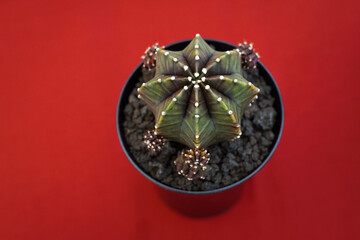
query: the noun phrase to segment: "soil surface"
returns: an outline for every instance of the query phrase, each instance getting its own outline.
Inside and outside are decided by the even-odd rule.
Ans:
[[[231,184],[245,177],[255,170],[267,157],[274,142],[275,135],[272,129],[276,121],[276,111],[273,106],[275,98],[271,94],[271,88],[259,74],[259,70],[255,70],[243,71],[243,76],[261,90],[258,96],[259,98],[253,102],[252,106],[246,110],[242,119],[241,129],[243,133],[241,138],[234,141],[227,141],[218,143],[207,148],[208,152],[210,152],[209,173],[204,180],[197,180],[189,181],[183,176],[178,174],[173,163],[177,156],[178,151],[188,147],[181,144],[168,141],[161,152],[155,153],[148,151],[143,141],[143,137],[146,130],[153,130],[155,123],[153,114],[148,108],[143,101],[137,98],[137,91],[144,79],[141,77],[129,97],[129,101],[124,110],[125,120],[123,123],[126,135],[126,139],[132,153],[140,167],[154,178],[166,185],[183,190],[194,191],[203,191],[217,189]],[[144,75],[145,79],[150,76]]]

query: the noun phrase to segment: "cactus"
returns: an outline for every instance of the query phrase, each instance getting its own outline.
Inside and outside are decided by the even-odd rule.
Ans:
[[[165,47],[160,47],[158,43],[156,43],[150,47],[147,48],[145,52],[145,55],[142,56],[143,62],[142,68],[143,82],[147,82],[151,80],[155,75],[156,59],[156,57],[158,50],[163,48]]]
[[[155,134],[154,131],[154,130],[149,131],[148,130],[144,136],[144,142],[147,147],[147,149],[152,150],[150,151],[156,152],[161,151],[161,149],[164,145],[165,143],[163,137]]]
[[[207,150],[203,149],[200,150],[196,149],[195,151],[191,149],[187,149],[189,150],[182,150],[182,151],[178,153],[178,156],[174,163],[178,172],[178,174],[181,174],[185,176],[188,180],[201,179],[205,179],[205,178],[207,171],[207,165],[210,159],[209,155],[211,154],[207,153]]]
[[[248,42],[245,42],[241,44],[240,43],[238,48],[241,54],[241,59],[243,68],[246,69],[255,69],[256,67],[257,62],[260,57],[261,56],[257,53],[256,53],[252,43],[248,44],[246,43]]]
[[[156,43],[150,47],[148,47],[145,51],[145,55],[142,56],[143,62],[143,68],[148,69],[146,70],[150,71],[156,67],[156,56],[159,49],[163,48],[164,47],[160,47],[158,43]]]
[[[189,147],[192,152],[200,151],[217,142],[239,138],[241,134],[241,119],[244,111],[255,98],[260,90],[242,77],[241,53],[239,49],[223,52],[213,50],[198,34],[183,51],[173,51],[158,49],[155,77],[148,82],[143,84],[138,90],[139,98],[143,100],[154,113],[156,122],[154,134],[161,136],[165,139],[181,143]],[[185,157],[185,150],[180,155],[178,163],[182,164],[181,158]],[[181,170],[182,166],[177,168]]]

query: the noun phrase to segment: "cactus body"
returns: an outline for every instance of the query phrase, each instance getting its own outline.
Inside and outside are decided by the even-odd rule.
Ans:
[[[245,42],[241,44],[240,43],[238,48],[241,54],[242,66],[245,69],[255,69],[256,67],[257,62],[260,57],[258,53],[256,53],[252,43],[248,44],[246,43],[248,42]]]
[[[217,142],[233,139],[241,135],[241,118],[244,111],[260,90],[242,77],[241,70],[241,54],[238,49],[224,52],[216,51],[209,46],[198,34],[183,51],[158,50],[157,55],[156,73],[154,78],[147,83],[143,83],[138,92],[141,99],[145,101],[154,114],[156,123],[155,128],[157,134],[171,141],[179,142],[193,149],[204,148]]]
[[[149,71],[150,71],[156,67],[156,56],[159,49],[160,49],[164,47],[160,47],[158,43],[156,43],[150,47],[147,48],[145,52],[145,55],[142,56],[143,60],[143,68],[148,70]]]
[[[147,147],[147,149],[152,150],[150,151],[156,152],[161,151],[161,150],[165,143],[163,137],[155,134],[154,130],[149,131],[148,130],[144,136],[144,142]]]
[[[204,179],[207,172],[207,165],[210,159],[210,154],[204,149],[198,149],[194,150],[191,149],[187,150],[182,150],[182,151],[178,153],[178,156],[174,162],[176,166],[176,171],[177,169],[178,173],[184,176],[189,180],[199,179]]]

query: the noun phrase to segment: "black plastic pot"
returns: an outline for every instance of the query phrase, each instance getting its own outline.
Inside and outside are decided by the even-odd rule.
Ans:
[[[279,142],[282,133],[284,121],[284,113],[283,104],[279,89],[275,81],[269,72],[260,61],[258,67],[261,75],[272,88],[272,94],[275,98],[275,102],[274,106],[277,112],[277,119],[273,131],[275,134],[275,140],[268,156],[259,167],[246,177],[230,185],[218,189],[207,191],[187,191],[178,189],[165,185],[153,178],[139,167],[132,154],[125,138],[125,134],[123,126],[123,112],[125,107],[128,102],[129,95],[134,88],[136,83],[141,75],[141,64],[139,64],[129,77],[121,93],[118,104],[116,122],[119,139],[126,156],[136,169],[149,180],[156,184],[158,192],[163,200],[171,207],[187,215],[197,217],[206,217],[221,213],[230,208],[238,199],[241,194],[241,187],[243,183],[253,176],[268,162],[275,150]],[[204,39],[207,43],[215,47],[216,50],[221,51],[231,50],[237,47],[235,45],[221,41],[209,39]],[[165,49],[178,51],[183,49],[188,45],[191,40],[184,40],[168,45]]]

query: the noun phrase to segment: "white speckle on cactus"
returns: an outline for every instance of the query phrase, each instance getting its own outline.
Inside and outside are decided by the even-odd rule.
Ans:
[[[185,71],[187,71],[189,67],[185,65],[184,67],[183,67]]]
[[[172,100],[175,102],[178,100],[174,97]]]
[[[216,58],[215,62],[216,60],[216,62],[220,62],[220,58]]]
[[[198,49],[199,47],[199,45],[197,43],[194,47],[196,48],[194,49]]]
[[[255,99],[258,99],[258,95],[257,96],[256,94]]]
[[[201,80],[197,80],[197,83],[201,83]]]
[[[237,83],[238,81],[238,79],[234,79],[234,83]]]
[[[160,84],[162,82],[161,78],[160,78],[157,80]]]
[[[234,111],[230,110],[229,109],[228,114],[233,114],[233,112]]]
[[[237,50],[235,51],[240,52],[238,48],[235,49]]]
[[[195,77],[199,77],[199,73],[197,72],[195,72],[194,75]]]
[[[140,100],[141,96],[140,95],[137,96]]]
[[[195,83],[194,88],[199,88],[199,86],[200,85],[196,84]]]
[[[175,80],[175,76],[173,76],[172,75],[171,80]]]
[[[195,107],[199,107],[199,102],[195,102]]]
[[[169,55],[169,52],[166,51],[164,54],[165,56]]]
[[[209,90],[211,88],[209,87],[211,86],[207,85],[206,84],[205,89]]]
[[[157,125],[153,126],[156,128],[154,129],[157,129]]]
[[[146,86],[146,84],[144,83],[142,83],[142,86]]]
[[[199,137],[199,135],[198,135],[195,136],[197,140]]]
[[[193,84],[197,83],[195,82],[197,81],[192,81]]]
[[[188,90],[188,86],[184,86],[184,90]]]
[[[195,57],[195,60],[199,60],[200,58],[197,54]]]
[[[177,58],[173,58],[173,61],[176,62],[179,60]]]
[[[140,88],[137,88],[138,93],[140,90]]]
[[[195,116],[195,118],[199,118],[200,117],[197,113]]]
[[[202,82],[205,82],[206,78],[204,77],[201,78]]]
[[[248,82],[248,85],[251,86],[253,84],[250,82]]]
[[[189,75],[188,80],[191,81],[192,81],[192,79]]]
[[[163,116],[166,115],[165,111],[161,111],[163,112],[161,113]]]
[[[223,74],[222,76],[221,74],[220,79],[223,80],[224,78]]]
[[[225,53],[229,55],[230,53],[230,51],[225,51],[227,52]]]
[[[200,34],[198,33],[197,32],[196,37],[200,37]]]
[[[222,101],[222,98],[220,97],[218,98],[217,99],[218,102]]]
[[[205,68],[203,68],[202,71],[205,75],[207,73],[207,69]]]

